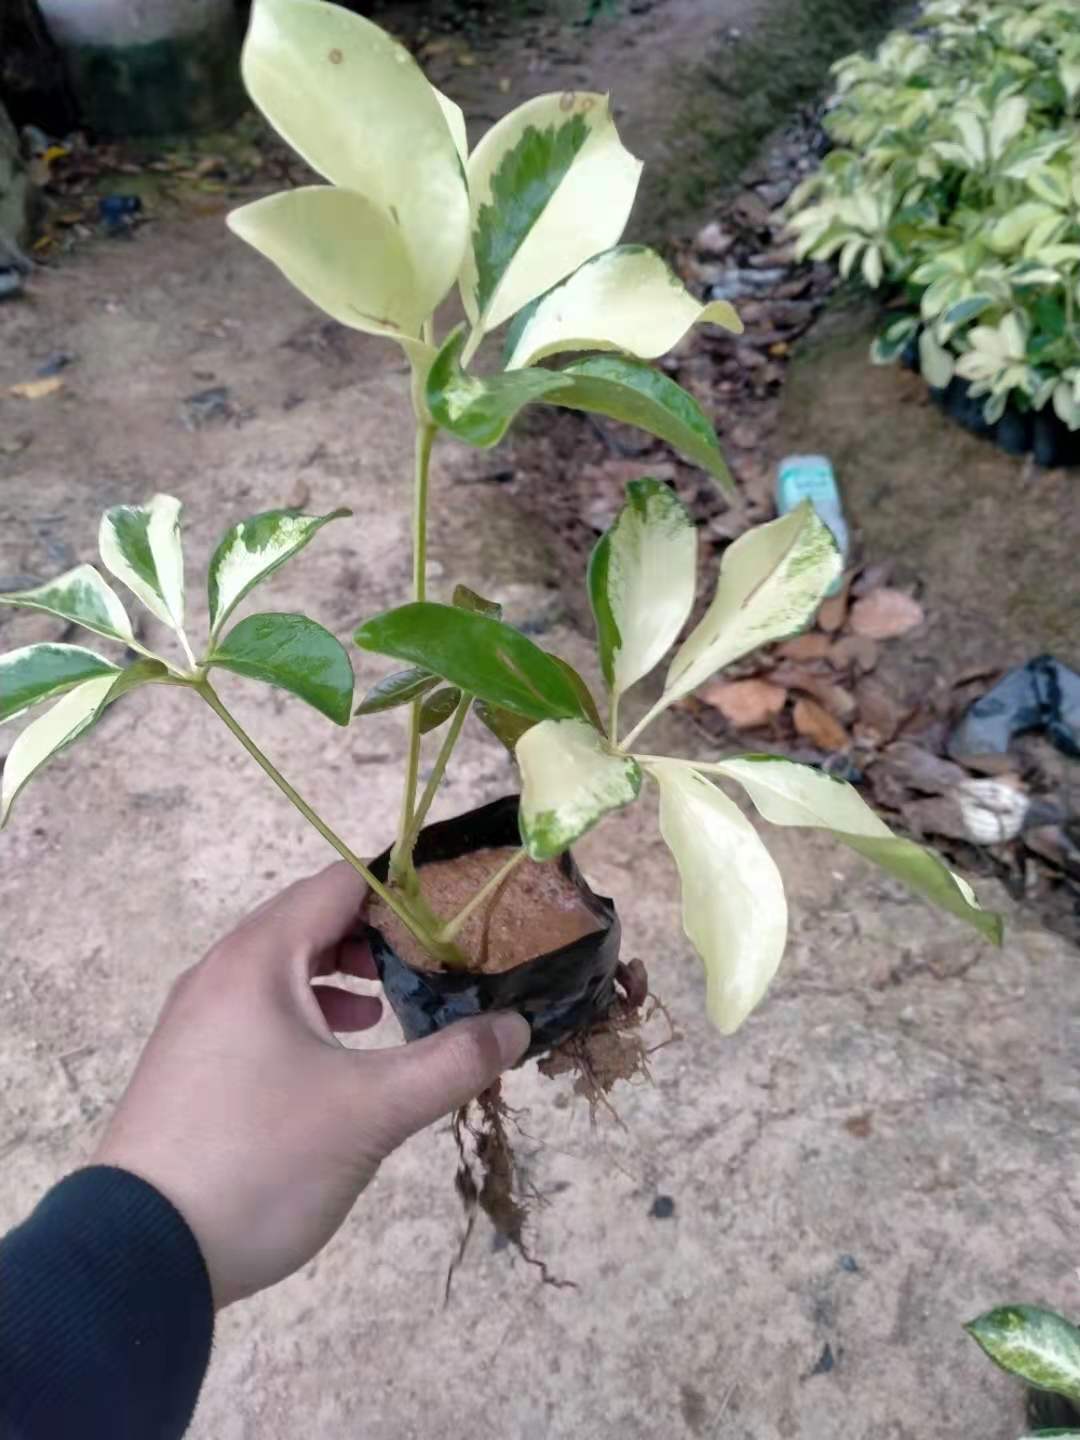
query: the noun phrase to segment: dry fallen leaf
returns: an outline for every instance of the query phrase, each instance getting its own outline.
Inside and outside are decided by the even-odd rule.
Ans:
[[[851,628],[858,635],[877,640],[884,640],[902,635],[924,622],[925,614],[920,604],[904,592],[888,588],[881,588],[868,594],[857,600],[851,611]]]
[[[842,722],[849,722],[856,713],[856,702],[852,693],[826,676],[814,674],[793,665],[785,665],[777,668],[771,675],[772,683],[810,695],[824,707],[829,713]]]
[[[794,708],[794,721],[797,731],[820,749],[831,751],[843,751],[849,747],[850,741],[846,732],[836,719],[814,699],[799,699]]]
[[[823,602],[817,616],[817,623],[822,630],[833,633],[841,629],[848,615],[848,600],[851,583],[851,575],[844,577],[840,591]]]
[[[737,681],[716,681],[698,693],[700,699],[720,712],[731,725],[738,729],[751,729],[767,724],[783,707],[787,698],[786,690],[765,680],[748,679]]]
[[[65,381],[59,377],[53,376],[20,383],[10,386],[10,393],[15,397],[31,400],[36,400],[54,394],[63,388]]]
[[[808,661],[826,658],[832,648],[832,641],[828,635],[817,631],[811,631],[784,642],[778,646],[777,652],[778,656],[795,661]]]
[[[870,744],[878,746],[888,743],[895,735],[910,712],[910,708],[902,706],[880,682],[871,678],[864,678],[856,684],[855,695],[859,716],[855,726],[856,737]]]
[[[832,645],[828,658],[831,664],[840,669],[853,668],[857,674],[867,674],[876,667],[880,653],[877,643],[865,636],[853,635],[845,635]]]

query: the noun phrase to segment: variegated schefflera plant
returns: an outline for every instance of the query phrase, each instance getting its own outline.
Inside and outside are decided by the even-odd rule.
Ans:
[[[588,576],[609,700],[604,719],[580,674],[502,621],[499,607],[459,585],[449,605],[426,598],[429,459],[439,431],[481,448],[495,444],[521,407],[537,400],[632,422],[678,449],[723,486],[731,485],[712,425],[692,397],[651,364],[698,322],[741,328],[729,304],[701,305],[653,251],[620,243],[641,168],[620,142],[605,95],[542,95],[507,115],[469,153],[461,110],[431,87],[408,52],[370,22],[321,0],[256,0],[241,63],[250,95],[283,135],[328,182],[276,194],[235,211],[229,223],[314,303],[343,324],[397,341],[410,359],[416,428],[412,600],[359,626],[357,645],[406,664],[371,687],[356,715],[410,706],[403,798],[386,886],[321,819],[227,710],[210,679],[219,668],[287,689],[341,725],[352,718],[353,674],[349,656],[335,637],[307,616],[264,612],[230,623],[247,594],[345,510],[322,516],[275,509],[228,530],[208,567],[209,636],[197,655],[186,636],[179,501],[167,496],[107,511],[100,530],[101,563],[178,639],[173,659],[147,648],[117,594],[91,565],[0,602],[45,611],[135,652],[124,665],[77,644],[33,644],[0,659],[0,721],[54,698],[56,704],[19,734],[2,771],[2,821],[25,784],[49,758],[90,730],[112,702],[147,682],[189,689],[205,701],[296,808],[369,883],[438,960],[464,965],[453,939],[478,895],[454,918],[432,915],[420,893],[412,852],[466,719],[474,714],[515,753],[522,774],[522,849],[509,863],[556,857],[605,814],[635,800],[646,777],[659,788],[661,828],[682,876],[684,928],[708,971],[709,1013],[723,1031],[733,1031],[762,996],[783,952],[787,911],[778,872],[752,825],[716,782],[736,782],[771,822],[827,829],[993,939],[999,924],[930,851],[892,836],[849,786],[780,759],[750,755],[710,763],[642,753],[644,728],[670,704],[749,650],[808,625],[841,565],[829,532],[808,507],[746,534],[726,551],[715,597],[704,618],[675,651],[659,702],[620,736],[621,700],[672,649],[689,618],[697,583],[693,521],[669,488],[647,478],[631,486],[626,506],[595,552]],[[483,337],[509,321],[504,369],[480,375],[469,368]],[[438,341],[434,313],[456,282],[468,322]],[[419,786],[423,736],[445,730],[422,793]],[[556,370],[537,363],[570,351],[580,356]]]
[[[1028,1419],[1041,1427],[1026,1435],[1021,1440],[1037,1440],[1041,1437],[1080,1437],[1080,1329],[1064,1317],[1045,1308],[1024,1304],[1002,1305],[977,1317],[963,1327],[995,1364],[1029,1386]]]

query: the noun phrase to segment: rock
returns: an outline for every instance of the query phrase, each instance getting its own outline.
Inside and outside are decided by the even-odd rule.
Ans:
[[[214,423],[224,423],[233,417],[234,412],[231,404],[229,387],[224,385],[210,387],[185,397],[181,409],[181,419],[188,430],[197,430]]]
[[[737,220],[751,228],[763,231],[770,230],[772,221],[772,207],[757,193],[748,190],[739,193],[732,206],[732,211]]]
[[[850,747],[850,738],[840,723],[815,699],[799,699],[794,708],[794,721],[797,732],[822,750],[837,752],[845,750]]]
[[[932,795],[947,794],[970,778],[962,767],[923,748],[912,741],[899,740],[891,745],[874,767],[875,782],[879,770],[884,770],[903,787]]]
[[[1008,779],[968,778],[956,787],[955,794],[959,803],[967,837],[975,843],[982,845],[1000,844],[1015,839],[1021,830],[1030,807],[1030,801],[1017,777],[1011,777],[1013,784]]]
[[[1060,869],[1073,878],[1080,879],[1080,847],[1073,842],[1062,825],[1047,825],[1035,827],[1025,832],[1023,838],[1027,848],[1054,867]]]
[[[759,351],[749,346],[741,346],[736,351],[736,360],[741,367],[748,370],[757,370],[765,367],[768,363],[766,357]]]
[[[947,796],[937,796],[904,803],[901,807],[901,812],[907,825],[919,836],[937,836],[965,840],[969,839],[968,831],[957,795],[953,793]]]
[[[787,690],[760,678],[734,681],[715,681],[698,692],[698,698],[719,711],[735,729],[751,729],[765,725],[782,710],[787,698]]]
[[[851,613],[851,628],[856,634],[875,640],[881,640],[898,637],[921,625],[925,619],[925,614],[920,604],[901,590],[882,588],[870,592],[856,601]]]
[[[695,247],[702,256],[720,257],[726,254],[733,246],[735,237],[716,220],[705,225],[698,233],[695,240]]]

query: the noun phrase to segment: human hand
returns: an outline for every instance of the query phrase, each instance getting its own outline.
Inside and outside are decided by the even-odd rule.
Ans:
[[[367,1029],[380,1019],[381,1001],[310,981],[337,972],[376,978],[367,944],[352,939],[368,891],[355,872],[343,861],[293,885],[257,910],[175,983],[140,1061],[91,1163],[123,1167],[154,1185],[183,1215],[201,1246],[217,1309],[282,1279],[307,1262],[334,1234],[383,1159],[406,1138],[475,1097],[523,1054],[531,1038],[528,1023],[516,1013],[493,1014],[460,1023],[426,1040],[385,1050],[347,1051],[332,1033]]]

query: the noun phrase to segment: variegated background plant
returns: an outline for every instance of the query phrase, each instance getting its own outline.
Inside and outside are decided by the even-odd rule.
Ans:
[[[284,794],[447,966],[467,963],[454,942],[461,923],[502,875],[451,918],[432,914],[420,892],[411,854],[464,724],[473,713],[515,753],[522,774],[521,847],[509,864],[553,859],[607,813],[636,799],[646,778],[659,789],[661,831],[680,871],[684,929],[706,968],[710,1016],[731,1032],[760,1000],[782,957],[788,920],[780,875],[752,825],[716,782],[737,784],[770,823],[826,829],[992,939],[1000,925],[932,852],[891,835],[850,786],[778,758],[750,755],[707,762],[643,753],[639,741],[655,717],[726,664],[809,624],[841,565],[831,534],[807,506],[743,536],[726,551],[715,596],[681,646],[697,588],[694,522],[671,490],[650,478],[630,484],[626,506],[593,555],[588,580],[608,701],[604,718],[583,677],[502,620],[498,605],[459,586],[448,605],[426,597],[429,459],[439,430],[476,446],[495,445],[522,406],[539,400],[630,421],[676,447],[726,487],[730,483],[713,427],[693,398],[651,364],[697,322],[741,328],[729,304],[700,305],[653,251],[620,243],[641,168],[620,142],[605,95],[541,95],[499,121],[470,154],[462,112],[430,86],[408,52],[368,21],[319,0],[257,0],[242,58],[245,82],[266,117],[328,182],[273,195],[234,212],[229,223],[314,303],[342,323],[398,342],[412,365],[416,435],[412,600],[359,625],[357,645],[407,665],[371,686],[355,715],[409,705],[403,800],[387,887],[315,812],[228,711],[211,683],[216,668],[284,688],[343,726],[354,713],[350,656],[325,628],[301,614],[257,613],[232,623],[235,606],[343,511],[321,516],[276,509],[233,525],[215,551],[208,570],[209,637],[193,648],[186,633],[179,503],[168,495],[106,512],[98,541],[102,563],[177,639],[172,658],[143,645],[117,594],[90,564],[0,602],[49,612],[135,653],[122,664],[76,644],[34,644],[0,658],[0,721],[50,699],[57,703],[20,733],[2,771],[3,822],[22,788],[46,761],[91,729],[111,703],[148,682],[192,691],[207,703]],[[624,698],[675,646],[660,699],[623,733]],[[504,369],[485,375],[468,369],[484,336],[509,321]],[[467,321],[438,342],[434,313],[456,283]],[[423,736],[445,730],[423,792],[418,784]],[[585,355],[556,370],[537,363],[564,351]]]
[[[1036,411],[1050,405],[1070,430],[1080,430],[1080,140],[1080,7],[1071,0],[932,0],[918,15],[917,32],[898,31],[886,38],[873,58],[854,55],[835,66],[838,90],[824,123],[836,146],[788,203],[799,255],[837,259],[843,276],[858,275],[869,288],[894,291],[902,305],[873,347],[873,359],[887,364],[918,338],[921,367],[931,385],[942,388],[957,374],[983,402],[987,422],[999,420],[1010,402]]]

